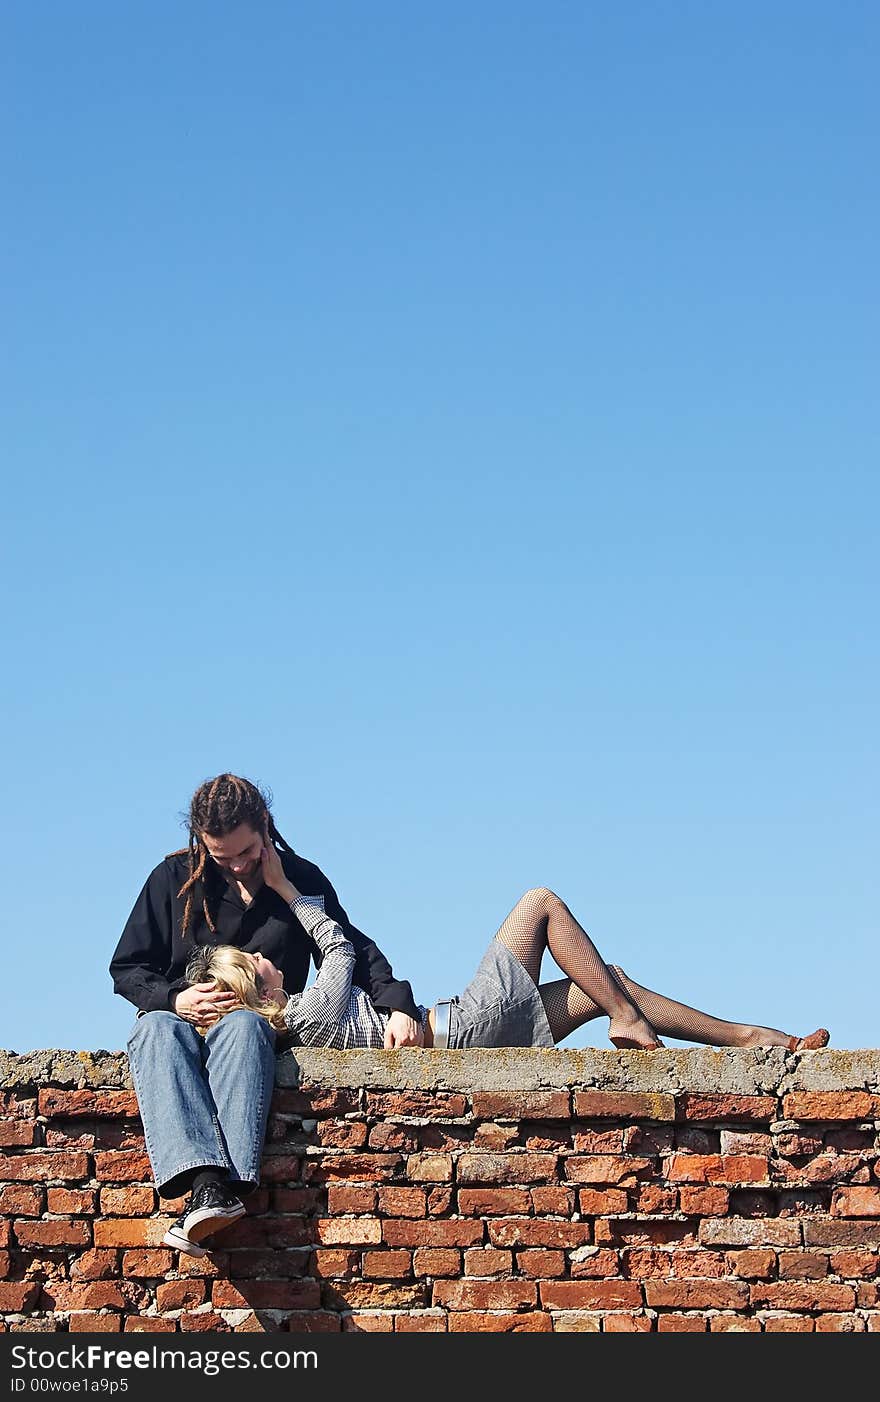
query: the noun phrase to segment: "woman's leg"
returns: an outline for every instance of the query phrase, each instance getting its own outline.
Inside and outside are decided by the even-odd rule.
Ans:
[[[585,1010],[593,1007],[609,1016],[609,1039],[619,1048],[651,1049],[660,1045],[656,1031],[622,984],[613,975],[589,937],[562,901],[546,888],[537,888],[524,893],[495,935],[515,956],[538,986],[542,956],[545,948],[579,991],[582,999],[574,1001]],[[598,1013],[585,1011],[577,1025]],[[554,1024],[548,1013],[552,1032]]]
[[[744,1048],[782,1046],[794,1051],[820,1047],[827,1045],[828,1035],[824,1028],[801,1040],[777,1029],[722,1020],[656,993],[634,982],[618,966],[608,965],[609,969],[661,1035],[712,1045]],[[568,978],[540,985],[539,989],[554,1039],[558,1043],[582,1025],[600,1015],[604,1009],[586,997]]]

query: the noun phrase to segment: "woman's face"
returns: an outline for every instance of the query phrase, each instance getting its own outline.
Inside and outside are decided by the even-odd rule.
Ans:
[[[283,983],[283,975],[272,962],[259,952],[247,952],[248,958],[252,961],[258,981],[258,986],[267,993],[274,994],[279,991]]]

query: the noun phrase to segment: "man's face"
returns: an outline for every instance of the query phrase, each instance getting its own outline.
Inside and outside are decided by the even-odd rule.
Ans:
[[[238,880],[245,880],[252,876],[260,866],[260,856],[264,838],[248,824],[241,824],[227,835],[219,837],[202,834],[202,839],[210,857],[223,870]]]

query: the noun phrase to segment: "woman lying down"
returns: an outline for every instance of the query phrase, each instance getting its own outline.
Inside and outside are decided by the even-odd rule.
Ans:
[[[801,1039],[774,1028],[721,1020],[656,993],[634,982],[618,966],[608,965],[563,901],[544,887],[525,892],[491,941],[474,977],[462,994],[420,1009],[424,1046],[462,1049],[484,1047],[553,1047],[585,1023],[603,1015],[609,1017],[609,1039],[618,1048],[651,1050],[662,1046],[661,1035],[717,1046],[746,1048],[780,1046],[796,1052],[826,1046],[830,1035],[822,1028]],[[235,994],[241,1006],[266,1018],[287,1044],[339,1048],[383,1048],[388,1012],[375,1007],[366,992],[351,983],[356,952],[338,924],[324,913],[322,897],[307,897],[294,890],[289,906],[315,942],[322,960],[314,984],[301,993],[287,994],[278,968],[262,955],[228,945],[202,946],[188,964],[186,978],[192,985],[214,985]],[[539,984],[541,961],[547,950],[565,977]]]

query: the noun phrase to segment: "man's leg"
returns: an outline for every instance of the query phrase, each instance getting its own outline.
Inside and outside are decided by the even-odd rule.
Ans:
[[[205,1038],[207,1076],[232,1180],[235,1187],[247,1190],[257,1184],[268,1115],[275,1081],[275,1034],[266,1019],[247,1009],[238,1009],[223,1017],[207,1031]]]
[[[188,1188],[197,1169],[211,1167],[229,1173],[231,1164],[217,1122],[217,1114],[205,1066],[205,1041],[191,1024],[169,1011],[153,1011],[138,1018],[128,1042],[129,1063],[144,1127],[146,1145],[157,1187],[166,1196],[175,1196]]]

